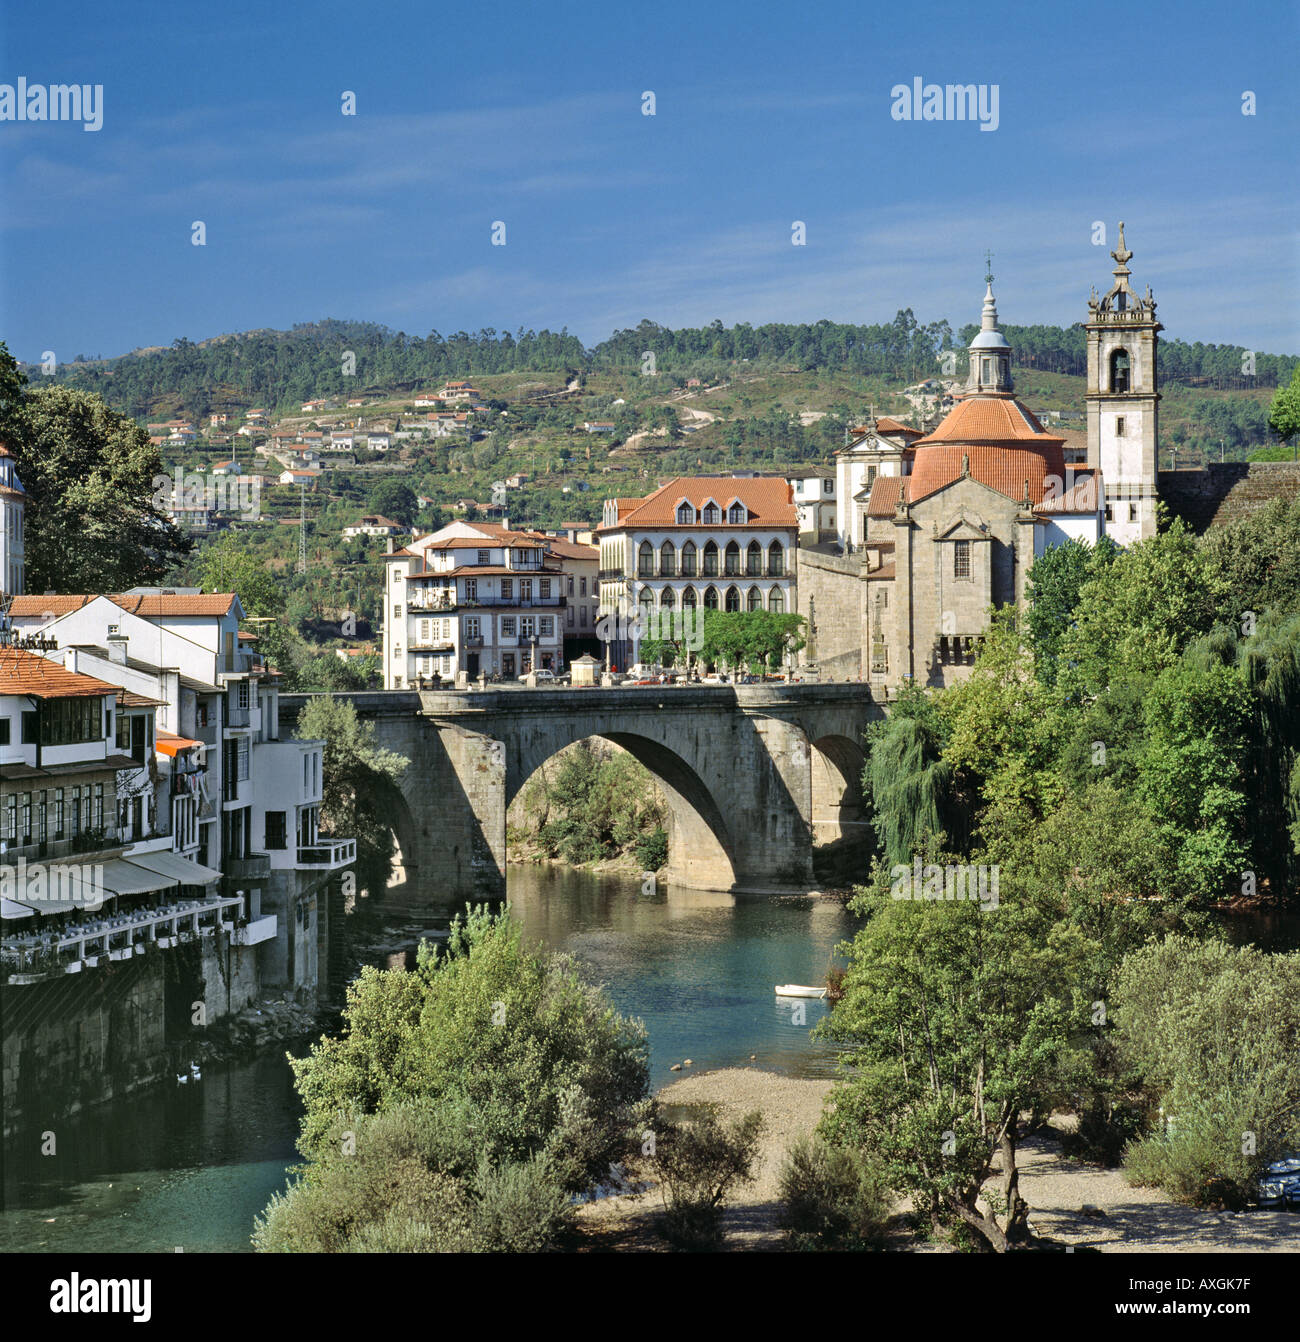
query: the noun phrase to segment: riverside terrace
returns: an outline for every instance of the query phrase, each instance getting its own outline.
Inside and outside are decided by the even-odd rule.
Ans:
[[[506,816],[509,805],[533,773],[566,745],[597,735],[625,748],[654,774],[669,804],[669,880],[695,888],[773,894],[807,891],[816,881],[813,856],[853,857],[862,845],[861,783],[863,731],[884,710],[866,684],[782,684],[763,685],[359,692],[331,696],[352,702],[361,720],[374,723],[376,742],[412,762],[399,784],[379,783],[409,882],[455,904],[505,896]],[[279,699],[283,730],[316,695],[289,694]]]

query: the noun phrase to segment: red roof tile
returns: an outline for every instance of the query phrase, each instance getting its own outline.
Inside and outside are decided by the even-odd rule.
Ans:
[[[643,499],[618,500],[618,526],[667,528],[676,526],[676,508],[682,500],[689,501],[698,512],[711,498],[724,511],[721,526],[774,527],[798,527],[798,515],[789,481],[779,477],[739,478],[723,477],[676,477]],[[746,524],[726,523],[725,511],[734,498],[746,506],[750,519]],[[624,503],[633,505],[624,513]],[[613,530],[602,525],[598,530]]]
[[[915,445],[919,450],[933,443],[996,443],[1029,440],[1039,443],[1055,443],[1059,445],[1063,440],[1046,432],[1031,412],[1013,397],[982,394],[960,399],[931,435],[918,439]]]
[[[963,458],[968,459],[970,477],[1018,502],[1025,498],[1027,480],[1028,496],[1033,504],[1041,503],[1051,477],[1056,477],[1058,491],[1064,484],[1064,464],[1059,440],[1050,439],[1042,449],[1029,446],[998,446],[962,443],[947,445],[936,444],[918,449],[909,481],[909,500],[914,504],[963,476]]]
[[[232,592],[223,594],[119,595],[104,594],[125,611],[145,618],[155,618],[161,616],[215,616],[227,614],[236,598]],[[30,595],[14,597],[11,609],[12,617],[39,617],[48,614],[58,617],[80,609],[96,599],[99,594],[60,594],[42,596]]]
[[[43,699],[50,698],[77,697],[119,693],[119,687],[86,675],[70,672],[60,665],[27,650],[0,648],[0,694],[21,694]]]

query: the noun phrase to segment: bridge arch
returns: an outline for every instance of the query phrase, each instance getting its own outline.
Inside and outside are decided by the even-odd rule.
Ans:
[[[717,800],[697,771],[677,752],[646,734],[626,730],[567,735],[567,739],[553,737],[522,752],[516,767],[507,767],[505,791],[506,810],[530,778],[560,751],[578,741],[598,738],[622,747],[652,774],[664,795],[669,810],[669,880],[694,887],[727,890],[735,884],[737,871],[734,838]]]
[[[853,738],[831,732],[810,740],[811,808],[814,872],[823,881],[865,880],[872,843],[863,801],[862,782],[865,754],[861,744]]]

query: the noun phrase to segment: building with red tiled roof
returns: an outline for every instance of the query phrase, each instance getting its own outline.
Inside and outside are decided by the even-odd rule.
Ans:
[[[606,613],[620,613],[627,628],[611,641],[608,654],[613,665],[624,667],[637,660],[643,622],[632,622],[633,613],[672,619],[674,612],[701,610],[793,612],[795,608],[795,562],[799,517],[789,480],[779,477],[674,477],[644,498],[608,498],[597,533],[600,552],[600,609]]]
[[[1104,532],[1102,475],[1090,466],[1066,463],[1063,438],[1048,431],[1013,393],[1010,344],[999,329],[990,276],[979,331],[971,343],[967,388],[940,422],[923,433],[886,417],[874,417],[867,433],[837,454],[843,507],[839,558],[808,555],[803,563],[800,596],[826,610],[862,609],[862,621],[821,619],[806,655],[829,673],[844,672],[882,686],[912,682],[940,686],[962,678],[970,669],[994,607],[1024,602],[1029,568],[1048,548],[1075,538],[1094,543]]]

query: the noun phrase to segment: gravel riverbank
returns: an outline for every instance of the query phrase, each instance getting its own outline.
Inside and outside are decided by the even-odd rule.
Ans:
[[[1157,1189],[1130,1187],[1121,1172],[1065,1159],[1053,1137],[1043,1135],[1025,1143],[1020,1154],[1021,1192],[1029,1204],[1033,1232],[1064,1245],[1110,1252],[1172,1253],[1211,1250],[1231,1252],[1300,1252],[1300,1216],[1282,1211],[1212,1212],[1178,1205]],[[758,1108],[765,1118],[755,1182],[739,1187],[724,1209],[723,1224],[729,1251],[780,1250],[784,1242],[777,1224],[779,1172],[791,1141],[814,1130],[833,1082],[820,1079],[798,1079],[752,1067],[689,1074],[659,1090],[658,1099],[670,1106],[716,1103],[727,1119]],[[668,1247],[657,1235],[653,1223],[663,1204],[657,1190],[636,1195],[608,1198],[582,1207],[578,1218],[593,1247],[633,1251],[667,1251]],[[933,1252],[940,1248],[899,1231],[889,1246],[900,1251]]]

